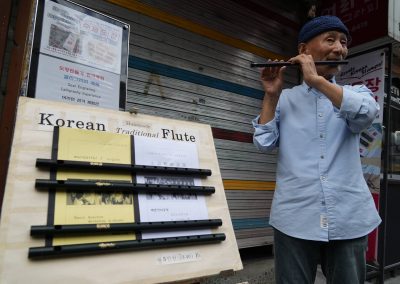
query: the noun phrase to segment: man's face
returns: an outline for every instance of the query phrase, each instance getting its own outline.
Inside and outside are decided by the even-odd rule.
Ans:
[[[347,44],[347,38],[345,34],[341,32],[337,31],[328,31],[317,36],[312,39],[306,43],[299,44],[299,53],[304,53],[312,56],[315,62],[316,61],[337,60],[341,60],[345,59],[348,53]],[[333,66],[323,65],[317,65],[316,68],[319,75],[329,79],[340,71],[340,65]]]

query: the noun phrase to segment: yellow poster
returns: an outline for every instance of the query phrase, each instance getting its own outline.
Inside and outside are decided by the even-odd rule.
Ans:
[[[134,198],[133,194],[122,192],[115,192],[94,190],[84,191],[71,191],[57,190],[55,197],[54,225],[114,223],[134,222]],[[65,160],[101,163],[131,164],[131,147],[130,136],[103,132],[66,128],[59,128],[57,158],[59,160]],[[113,172],[70,169],[58,169],[56,175],[57,180],[79,179],[94,180],[115,180],[132,182],[132,178],[130,173]],[[135,234],[119,234],[115,235],[100,236],[58,237],[53,239],[53,245],[111,241],[126,240],[131,240],[135,239]]]

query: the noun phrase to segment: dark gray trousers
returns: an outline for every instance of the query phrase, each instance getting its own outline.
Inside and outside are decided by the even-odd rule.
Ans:
[[[322,270],[327,280],[326,283],[331,284],[364,284],[366,272],[366,260],[365,256],[367,245],[367,236],[355,239],[324,242],[304,240],[288,236],[279,231],[274,229],[275,276],[276,284],[314,284],[316,275],[317,265],[321,264]]]

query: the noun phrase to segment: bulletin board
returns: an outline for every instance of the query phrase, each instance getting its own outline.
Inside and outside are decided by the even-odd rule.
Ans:
[[[130,28],[128,24],[89,8],[67,0],[39,0],[36,16],[32,55],[29,77],[28,96],[42,99],[58,101],[81,105],[119,110],[124,110],[126,105],[127,83],[129,32]]]

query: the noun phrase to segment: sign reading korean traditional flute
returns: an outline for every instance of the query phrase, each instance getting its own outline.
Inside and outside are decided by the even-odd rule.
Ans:
[[[242,266],[225,196],[210,126],[196,123],[138,114],[132,115],[128,113],[22,97],[20,99],[0,226],[0,283],[26,283],[38,279],[43,283],[54,283],[60,280],[71,282],[78,277],[82,282],[99,283],[155,283],[181,280],[216,274],[228,270],[241,270]],[[118,178],[87,176],[76,176],[76,172],[100,171],[103,164],[109,168],[101,173],[127,174]],[[140,200],[135,198],[135,194],[123,195],[136,186],[152,189],[153,193],[142,195],[146,205],[140,209]],[[97,230],[109,230],[114,233],[130,234],[128,238],[111,241],[97,238],[103,234]],[[61,135],[68,134],[68,138],[53,148],[54,129],[58,126]],[[106,206],[128,209],[120,216],[103,214]],[[56,256],[62,253],[73,257],[52,259],[32,260],[28,258],[28,250],[33,258],[42,255]],[[84,217],[87,221],[89,216],[100,219],[101,224],[72,220],[76,217]],[[162,235],[163,231],[182,230],[187,225],[187,230],[183,235]],[[37,181],[58,183],[50,188],[36,188]],[[79,193],[86,192],[86,186],[101,193],[83,197]],[[182,194],[181,190],[199,190],[200,194]],[[66,189],[65,186],[75,186],[81,182],[85,188]],[[68,242],[76,232],[83,234],[72,242]],[[85,244],[80,238],[89,236],[94,239]],[[149,224],[155,226],[157,233],[147,230]],[[55,202],[50,202],[52,192],[57,192]],[[96,267],[96,273],[88,273],[88,267]],[[171,172],[164,174],[158,172],[162,167]],[[50,224],[50,212],[54,212],[54,222]],[[113,184],[120,186],[124,190],[113,190]],[[190,216],[189,209],[202,214]],[[120,154],[112,153],[115,147],[121,149]],[[176,192],[165,194],[156,190],[164,190]],[[103,141],[100,134],[110,137]],[[146,167],[155,171],[146,173]],[[45,242],[54,238],[56,243]],[[80,213],[72,208],[83,209]],[[188,175],[182,174],[188,168]],[[29,248],[39,248],[30,252]],[[79,135],[70,135],[79,131]],[[112,202],[112,193],[116,193]],[[122,130],[130,133],[121,134]],[[70,212],[64,211],[69,206]],[[85,167],[80,168],[82,162]]]

